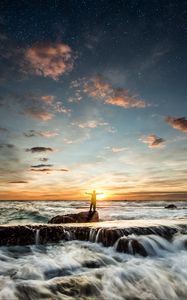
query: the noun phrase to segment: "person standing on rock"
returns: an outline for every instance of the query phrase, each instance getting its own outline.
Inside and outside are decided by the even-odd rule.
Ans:
[[[101,193],[96,193],[96,192],[94,189],[92,193],[87,193],[87,192],[85,193],[91,195],[91,196],[90,211],[89,209],[90,213],[92,211],[92,207],[94,212],[96,211],[96,196],[100,194],[103,194]]]

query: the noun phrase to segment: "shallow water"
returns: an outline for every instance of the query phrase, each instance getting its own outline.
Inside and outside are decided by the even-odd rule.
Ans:
[[[114,300],[163,299],[186,299],[187,291],[187,234],[176,233],[171,241],[156,235],[140,236],[132,235],[127,238],[139,241],[147,251],[148,257],[136,255],[129,249],[129,254],[116,252],[119,240],[111,247],[104,247],[98,243],[78,241],[63,241],[53,244],[39,245],[39,232],[35,239],[36,244],[31,246],[0,246],[0,300],[20,300],[61,299],[65,300],[82,299]],[[163,208],[167,202],[146,202],[138,202],[101,202],[99,212],[103,221],[118,219],[118,225],[124,223],[126,218],[132,224],[136,219],[136,224],[145,223],[152,225],[151,217],[159,223],[163,221],[169,223],[173,220],[184,222],[187,213],[186,202],[177,202],[178,210],[168,210]],[[11,201],[13,202],[0,202],[1,213],[0,224],[45,223],[52,217],[60,213],[72,213],[87,209],[87,203],[83,202],[56,202],[30,202]]]
[[[46,223],[50,219],[55,216],[59,214],[77,213],[83,210],[88,210],[89,206],[89,201],[0,201],[0,224],[19,224]],[[166,201],[98,201],[97,206],[99,213],[100,219],[104,221],[115,220],[128,220],[161,219],[171,219],[169,220],[187,218],[187,202],[183,201],[179,201],[175,202],[178,208],[173,210],[163,208],[170,202]]]
[[[115,247],[105,248],[96,243],[72,241],[53,245],[41,246],[37,245],[33,246],[27,246],[1,247],[0,252],[1,267],[0,276],[0,298],[5,299],[101,299],[186,299],[187,291],[187,260],[186,249],[187,237],[180,236],[176,236],[172,242],[168,242],[161,237],[153,236],[140,236],[141,239],[148,250],[149,256],[145,258],[128,254],[122,254],[115,251]]]

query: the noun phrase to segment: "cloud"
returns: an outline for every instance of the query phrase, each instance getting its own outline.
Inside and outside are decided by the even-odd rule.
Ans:
[[[32,107],[27,109],[23,112],[27,115],[33,118],[34,119],[45,121],[51,120],[54,116],[54,114],[50,112],[43,110],[42,109],[38,110],[38,108]]]
[[[45,167],[47,168],[37,168],[39,169],[35,168],[31,168],[30,171],[35,172],[43,172],[47,173],[54,172],[67,172],[70,170],[63,168],[51,168]]]
[[[58,133],[54,131],[41,131],[29,130],[29,131],[24,133],[24,136],[29,137],[34,137],[38,136],[48,138],[54,137],[58,135]]]
[[[6,143],[1,143],[0,145],[0,149],[12,149],[16,147],[12,144]]]
[[[26,92],[28,93],[21,94],[11,93],[7,93],[4,97],[0,97],[0,106],[6,106],[6,108],[12,109],[15,113],[15,106],[19,113],[30,117],[37,120],[46,121],[50,120],[54,117],[56,113],[70,114],[71,110],[68,108],[64,107],[63,103],[56,98],[55,96],[51,95],[37,95],[30,92]]]
[[[26,152],[36,153],[49,152],[53,152],[53,149],[49,147],[31,147],[33,148],[28,148],[27,147]]]
[[[50,158],[42,157],[44,158],[40,158],[39,161],[43,162],[47,162],[49,159]]]
[[[41,96],[41,100],[45,103],[52,105],[54,103],[55,97],[51,95],[44,95],[46,96]]]
[[[170,116],[169,116],[165,118],[165,121],[174,128],[183,132],[187,132],[187,118],[185,117],[177,118]]]
[[[113,91],[111,95],[110,94],[104,102],[112,105],[119,106],[125,108],[142,108],[146,107],[145,101],[137,98],[134,96],[132,96],[130,95],[128,89],[118,88],[117,89],[113,89]]]
[[[53,166],[52,164],[40,164],[36,165],[32,165],[31,168],[49,168]]]
[[[8,131],[8,129],[3,127],[0,127],[0,132],[3,133],[7,133]]]
[[[103,76],[99,74],[95,76],[88,81],[85,81],[84,84],[84,92],[85,92],[90,96],[96,98],[103,98],[108,97],[108,95],[112,93],[113,90],[111,85],[104,76]]]
[[[28,183],[28,181],[22,180],[14,180],[16,181],[11,181],[8,183],[13,184],[23,184]]]
[[[127,150],[129,149],[124,147],[118,148],[113,147],[112,150],[112,152],[117,153],[118,152],[122,152]]]
[[[125,108],[143,108],[149,105],[145,103],[145,101],[141,99],[136,96],[130,94],[130,93],[127,89],[121,88],[117,88],[113,87],[109,81],[104,77],[101,75],[96,75],[96,76],[92,78],[88,81],[84,81],[83,88],[84,86],[84,92],[88,94],[90,96],[101,100],[106,104],[114,105],[117,106]]]
[[[78,126],[78,127],[83,128],[95,128],[99,126],[105,126],[109,124],[106,122],[102,122],[95,120],[90,120],[92,121],[88,121],[83,123],[79,123]]]
[[[63,43],[58,43],[54,44],[37,44],[26,50],[25,54],[25,58],[28,63],[29,63],[32,70],[36,75],[40,76],[49,77],[53,79],[54,80],[58,80],[60,76],[72,70],[74,62],[73,54],[72,53],[72,49],[67,45]]]
[[[19,177],[19,181],[26,180],[27,178],[27,174],[25,174],[25,170],[26,171],[28,167],[27,163],[25,163],[23,157],[21,156],[20,149],[18,148],[14,145],[10,143],[1,140],[0,145],[0,182],[4,182],[4,184],[10,181],[18,181]]]
[[[146,144],[148,144],[148,147],[151,148],[161,148],[165,146],[164,144],[165,140],[164,139],[153,134],[151,134],[146,137],[140,139],[140,141],[141,141]]]

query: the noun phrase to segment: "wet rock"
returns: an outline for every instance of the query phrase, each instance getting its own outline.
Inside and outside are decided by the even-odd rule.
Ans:
[[[123,237],[119,239],[116,249],[117,251],[132,254],[138,254],[145,257],[148,255],[145,249],[141,243],[135,239]]]
[[[73,223],[80,223],[95,222],[99,222],[99,215],[97,211],[95,212],[91,212],[87,211],[85,212],[81,212],[76,214],[58,215],[52,218],[48,223],[55,224]]]
[[[167,209],[177,209],[177,206],[173,204],[170,204],[164,207]]]
[[[106,228],[102,228],[98,230],[96,238],[96,242],[101,243],[105,246],[113,246],[114,244],[119,238],[122,234],[120,231],[120,229]]]

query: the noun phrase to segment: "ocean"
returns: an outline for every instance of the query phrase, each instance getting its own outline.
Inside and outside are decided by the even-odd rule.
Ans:
[[[148,255],[144,256],[129,251],[129,253],[122,253],[117,251],[117,241],[113,246],[105,247],[97,239],[93,241],[63,240],[55,243],[41,244],[37,242],[32,245],[0,246],[0,300],[21,300],[60,299],[64,300],[83,299],[113,300],[174,299],[187,299],[187,230],[175,232],[171,240],[155,234],[143,235],[130,234],[127,238],[139,241],[144,247]],[[187,224],[187,202],[183,201],[172,202],[164,201],[98,201],[97,211],[100,217],[100,226],[106,226],[107,222],[112,228],[112,224],[122,224],[130,222],[134,226],[140,226],[137,224],[152,224],[156,222],[170,224],[174,223]],[[75,213],[89,209],[89,202],[83,201],[0,201],[0,225],[14,225],[45,224],[53,217],[59,214]],[[170,203],[176,204],[177,209],[167,209],[163,208]]]

